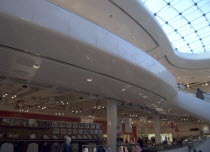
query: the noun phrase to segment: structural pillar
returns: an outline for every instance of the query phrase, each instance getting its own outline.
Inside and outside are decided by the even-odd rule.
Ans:
[[[161,138],[160,125],[160,119],[158,114],[156,115],[154,115],[153,118],[154,123],[155,137],[156,144],[162,143],[161,142]]]
[[[117,152],[117,107],[116,103],[112,101],[108,101],[107,104],[107,144],[110,148],[112,152]]]

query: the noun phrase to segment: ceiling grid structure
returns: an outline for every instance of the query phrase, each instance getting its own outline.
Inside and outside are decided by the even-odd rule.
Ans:
[[[174,50],[179,52],[186,53],[201,53],[210,52],[210,21],[209,23],[210,15],[210,1],[200,0],[155,0],[157,1],[151,0],[141,0],[147,6],[159,23],[165,32],[169,39]]]

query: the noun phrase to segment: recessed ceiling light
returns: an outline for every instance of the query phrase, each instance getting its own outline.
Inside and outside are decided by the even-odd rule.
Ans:
[[[125,87],[124,89],[123,87],[122,91],[126,91]]]
[[[160,104],[162,102],[157,102]]]
[[[140,93],[139,95],[141,96],[143,94]]]
[[[6,97],[8,94],[5,94]]]
[[[208,84],[209,83],[204,84],[207,86]]]
[[[40,65],[39,64],[35,64],[34,63],[33,68],[38,69],[40,68]]]
[[[143,98],[147,98],[147,96],[143,96]]]
[[[91,78],[87,78],[86,81],[89,82],[93,81],[93,79]]]

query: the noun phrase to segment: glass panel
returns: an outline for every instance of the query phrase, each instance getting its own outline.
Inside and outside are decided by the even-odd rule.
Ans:
[[[177,16],[178,14],[178,12],[172,8],[167,6],[168,7],[166,7],[161,11],[156,14],[166,21],[168,21],[173,18]]]
[[[190,43],[190,47],[191,47],[193,51],[197,48],[201,48],[202,46],[202,45],[201,41],[197,40],[197,41],[192,42],[194,43]]]
[[[175,19],[170,21],[170,25],[171,25],[177,29],[178,29],[184,26],[188,23],[182,16],[176,16],[178,17],[174,18]],[[177,24],[178,23],[180,24]]]
[[[158,1],[160,0],[155,1],[157,0],[147,0],[146,3],[145,3],[148,8],[154,13],[155,13],[165,6],[166,3],[162,0]]]
[[[165,24],[165,23],[161,18],[157,17],[156,18],[160,24],[161,25]]]
[[[199,36],[195,33],[193,33],[185,37],[185,40],[189,43],[196,41],[197,41],[197,37]]]
[[[186,16],[185,16],[188,21],[192,22],[196,19],[200,17],[202,17],[203,13],[199,10],[197,8],[197,10]]]
[[[210,38],[210,36],[203,38],[202,41],[204,44],[209,44]]]
[[[160,24],[168,37],[175,51],[190,53],[202,53],[206,51],[210,51],[210,20],[209,22],[210,16],[210,0],[142,0],[145,4],[152,12],[156,16],[157,20]]]
[[[172,3],[175,9],[176,9],[180,12],[182,12],[189,8],[193,6],[194,3],[192,1],[186,0],[180,0],[182,1],[178,1],[178,3],[174,4]]]
[[[198,30],[204,27],[208,26],[208,23],[204,17],[200,17],[200,18],[192,22],[191,25],[197,30]]]
[[[173,42],[179,39],[180,39],[180,35],[175,32],[174,32],[169,35],[168,36],[170,41]],[[176,44],[175,46],[177,47]]]
[[[169,33],[173,32],[175,30],[169,25],[166,24],[161,27],[164,29],[164,30],[166,34]]]

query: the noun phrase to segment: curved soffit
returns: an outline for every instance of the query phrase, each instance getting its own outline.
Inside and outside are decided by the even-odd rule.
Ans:
[[[18,5],[10,5],[10,1],[6,1],[1,9],[4,13],[1,14],[2,24],[2,32],[4,36],[0,39],[2,44],[44,56],[65,62],[88,68],[116,78],[120,78],[120,80],[126,80],[126,82],[132,82],[132,84],[138,84],[141,86],[167,97],[176,94],[176,81],[169,71],[155,60],[144,52],[108,31],[76,15],[43,0],[38,1],[40,2],[34,1],[23,5],[30,10],[25,10],[21,9],[22,4],[18,3]],[[7,16],[8,14],[15,15],[16,17]],[[155,83],[145,83],[154,80]],[[149,76],[145,76],[146,72],[148,72]],[[14,10],[9,7],[16,7]],[[39,5],[42,1],[43,5]],[[123,66],[125,68],[118,68]],[[45,13],[46,8],[48,11]],[[163,88],[160,90],[160,86]]]
[[[154,38],[137,22],[133,19],[124,11],[114,3],[110,0],[76,0],[78,1],[70,0],[48,0],[51,2],[63,8],[81,16],[82,17],[89,20],[89,21],[93,22],[119,36],[127,41],[132,42],[132,44],[145,51],[149,51],[154,49],[158,47],[158,44]]]
[[[83,0],[74,1],[72,0],[49,0],[52,2],[87,19],[97,24],[118,35],[140,48],[145,51],[146,51],[152,55],[157,53],[150,53],[155,51],[159,47],[161,51],[157,52],[161,57],[166,56],[170,64],[180,68],[189,69],[209,69],[210,61],[208,57],[208,53],[198,55],[178,52],[174,52],[172,47],[169,41],[161,27],[159,23],[155,19],[152,14],[144,5],[141,1],[133,0],[110,0],[106,1],[98,0],[92,0],[87,2]],[[155,55],[155,57],[159,55]]]
[[[160,25],[153,16],[153,14],[146,8],[142,2],[134,0],[129,1],[129,2],[125,0],[113,0],[118,6],[122,8],[144,27],[152,36],[158,43],[161,51],[165,53],[167,58],[170,63],[176,67],[187,69],[209,69],[210,62],[209,58],[210,54],[209,52],[197,54],[191,54],[178,52],[174,52],[172,47],[166,35]],[[139,14],[143,14],[144,15],[139,15]]]

